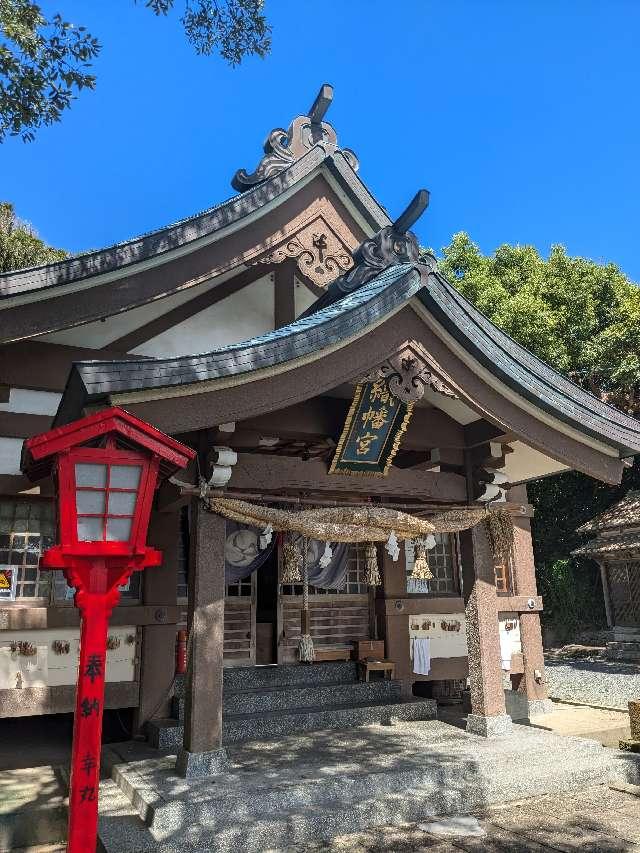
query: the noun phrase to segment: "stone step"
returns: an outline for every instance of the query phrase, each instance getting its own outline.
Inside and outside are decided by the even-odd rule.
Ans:
[[[423,720],[434,719],[437,715],[437,704],[435,700],[386,701],[373,704],[338,704],[321,708],[309,707],[242,715],[226,715],[223,719],[223,743],[228,744],[257,739],[271,738],[295,733],[327,729],[337,729],[385,722],[391,718],[403,720]],[[149,743],[156,748],[167,749],[181,746],[183,737],[183,725],[175,719],[150,721],[147,728]]]
[[[396,700],[400,698],[401,687],[398,681],[376,679],[376,681],[348,683],[312,685],[299,685],[288,687],[263,687],[225,693],[223,703],[224,714],[246,714],[314,707],[321,708],[331,705],[366,704]],[[174,716],[180,720],[184,720],[184,696],[174,700]]]
[[[631,651],[640,653],[640,641],[612,641],[607,643],[606,650],[607,652],[612,651]]]
[[[236,768],[225,779],[215,778],[187,784],[172,774],[172,758],[115,767],[114,778],[135,802],[141,825],[143,820],[160,853],[234,853],[241,850],[261,851],[323,840],[376,825],[418,821],[436,815],[463,814],[490,804],[607,783],[615,755],[588,740],[549,738],[553,743],[545,744],[537,733],[524,732],[520,749],[497,747],[497,751],[482,755],[493,748],[481,739],[462,749],[467,736],[460,732],[455,743],[450,736],[439,743],[437,731],[429,749],[416,736],[416,753],[400,756],[382,751],[375,769],[360,773],[350,765],[362,757],[362,752],[346,753],[344,770],[327,756],[321,773],[303,765],[290,774],[284,769],[272,779],[246,768]],[[101,826],[101,836],[106,853],[128,853],[149,848],[124,845],[115,835],[105,837]],[[542,760],[545,746],[556,747],[556,760]]]
[[[640,643],[634,642],[618,642],[608,644],[605,653],[605,657],[609,660],[636,662],[640,661]]]
[[[257,689],[264,687],[282,687],[298,685],[316,685],[330,683],[346,683],[358,681],[357,665],[355,661],[341,661],[339,662],[325,662],[310,664],[293,664],[240,667],[225,667],[224,672],[224,688],[225,692],[240,690]]]
[[[34,768],[10,770],[0,772],[0,852],[19,848],[57,843],[66,839],[67,817],[66,793],[57,768],[50,766],[43,766]]]

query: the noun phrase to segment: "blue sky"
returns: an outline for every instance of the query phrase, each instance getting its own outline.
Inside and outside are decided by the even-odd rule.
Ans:
[[[431,204],[416,229],[423,244],[441,248],[457,230],[466,230],[487,253],[503,242],[535,244],[545,255],[553,243],[563,243],[570,253],[617,263],[634,281],[640,281],[638,229],[640,109],[640,4],[635,0],[463,0],[396,0],[395,4],[378,0],[265,0],[273,29],[273,52],[264,60],[252,59],[231,70],[219,57],[197,57],[186,43],[176,14],[161,20],[132,0],[87,3],[80,0],[47,0],[42,7],[88,27],[104,46],[96,66],[97,90],[83,93],[59,125],[41,130],[33,144],[12,140],[0,146],[0,197],[10,200],[46,241],[74,252],[108,245],[197,212],[233,194],[228,182],[238,167],[255,168],[267,131],[307,111],[322,81],[332,82],[336,94],[328,118],[337,129],[339,142],[359,155],[362,177],[393,216],[400,212],[420,186],[431,190]]]

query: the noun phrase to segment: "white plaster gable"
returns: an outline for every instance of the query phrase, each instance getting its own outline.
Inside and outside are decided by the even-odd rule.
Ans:
[[[274,329],[274,282],[268,273],[257,281],[171,328],[134,349],[132,353],[153,357],[167,357],[202,353],[233,343],[239,342]]]
[[[306,311],[318,298],[307,286],[296,278],[295,280],[294,299],[295,314],[296,318]]]
[[[0,440],[0,475],[17,475],[21,474],[20,463],[22,446],[24,439],[20,438],[12,438],[2,437]]]
[[[508,443],[513,452],[505,456],[505,467],[499,471],[507,476],[511,485],[571,469],[567,466],[562,464],[521,441],[513,441]]]
[[[165,297],[156,299],[142,306],[107,317],[101,320],[40,336],[38,340],[65,345],[99,349],[108,346],[113,342],[165,314],[173,309],[210,290],[224,281],[238,274],[239,270],[235,269],[228,273]],[[83,298],[92,298],[89,293]]]
[[[424,391],[424,395],[418,405],[423,401],[422,405],[427,404],[443,411],[453,419],[462,425],[466,425],[480,419],[480,415],[461,400],[456,398],[449,397],[435,391],[427,386]]]

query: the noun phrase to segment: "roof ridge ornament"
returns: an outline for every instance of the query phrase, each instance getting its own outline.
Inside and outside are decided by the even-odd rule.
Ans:
[[[384,227],[371,237],[363,242],[353,254],[354,267],[331,284],[329,290],[334,291],[334,299],[338,299],[362,286],[388,268],[399,264],[412,263],[423,263],[435,270],[436,260],[432,255],[421,253],[417,239],[414,233],[408,230],[420,217],[429,204],[429,192],[425,189],[420,189],[403,212],[392,225]]]
[[[321,87],[308,113],[293,120],[286,132],[283,128],[275,128],[269,134],[263,145],[264,155],[254,172],[250,173],[240,168],[235,174],[231,182],[232,187],[240,193],[281,172],[303,156],[318,143],[334,150],[338,149],[337,135],[332,125],[323,120],[326,113],[333,99],[333,87],[325,82]],[[349,149],[340,149],[350,165],[356,172],[359,165],[356,155]]]

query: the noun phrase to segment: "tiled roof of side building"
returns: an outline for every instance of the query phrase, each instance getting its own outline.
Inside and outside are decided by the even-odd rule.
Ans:
[[[618,502],[578,528],[577,532],[583,533],[610,528],[622,528],[640,525],[640,490],[631,490]]]
[[[119,270],[181,247],[211,234],[253,213],[287,191],[324,163],[342,184],[350,190],[350,196],[372,228],[376,229],[390,222],[387,213],[371,194],[340,150],[328,151],[322,144],[318,144],[288,168],[252,188],[198,214],[126,241],[50,264],[0,274],[0,300],[42,290],[44,297],[48,296],[51,288]]]
[[[633,532],[635,533],[623,534],[616,536],[601,536],[573,550],[571,553],[577,556],[596,556],[600,555],[604,557],[636,551],[640,550],[640,532]]]

